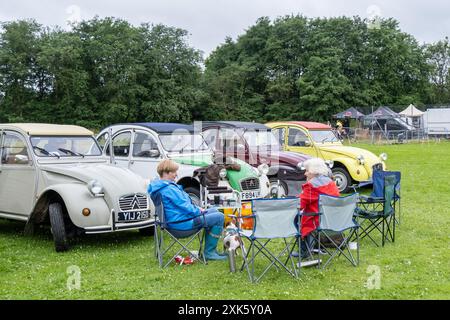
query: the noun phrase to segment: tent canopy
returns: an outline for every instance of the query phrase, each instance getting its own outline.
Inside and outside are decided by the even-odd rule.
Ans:
[[[409,117],[420,117],[425,113],[417,109],[414,105],[410,104],[406,109],[399,113],[401,115],[403,115]]]
[[[365,116],[366,119],[384,119],[399,118],[400,116],[388,107],[384,106],[383,106],[381,107],[380,107],[375,111],[371,114]]]
[[[333,116],[334,118],[339,119],[351,118],[352,119],[359,119],[365,116],[364,115],[364,114],[358,111],[355,107],[352,107],[344,111]]]

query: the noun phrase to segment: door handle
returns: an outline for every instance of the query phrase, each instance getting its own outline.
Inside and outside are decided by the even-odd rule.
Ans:
[[[130,161],[130,164],[133,165],[134,163],[134,161]]]

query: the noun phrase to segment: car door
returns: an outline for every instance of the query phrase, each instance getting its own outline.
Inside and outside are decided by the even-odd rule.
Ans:
[[[114,152],[115,165],[125,168],[129,168],[130,164],[131,148],[132,130],[126,130],[124,131],[120,131],[113,135],[112,143]],[[110,156],[109,147],[109,143],[107,143],[106,148],[106,155]]]
[[[318,157],[317,151],[313,143],[307,133],[303,130],[299,128],[293,127],[288,127],[287,137],[286,150],[289,151],[306,154],[314,157]]]
[[[26,220],[31,213],[34,206],[34,202],[36,189],[36,170],[32,160],[32,155],[24,137],[19,132],[5,130],[2,134],[1,144],[0,187],[0,212],[11,216],[9,217],[21,220]]]
[[[218,137],[218,146],[216,151],[216,155],[220,153],[228,157],[233,157],[241,160],[245,162],[250,163],[250,153],[247,144],[245,140],[242,136],[243,132],[241,132],[239,128],[234,129],[226,128],[220,128]]]
[[[131,159],[129,168],[134,172],[144,178],[152,180],[158,176],[157,171],[157,167],[159,163],[162,159],[162,154],[161,150],[158,145],[157,141],[157,137],[153,134],[147,131],[141,130],[135,130],[133,134],[132,142],[131,155]]]
[[[282,147],[282,150],[286,150],[286,127],[282,126],[284,127],[276,127],[272,129],[272,132],[275,136],[279,142]]]

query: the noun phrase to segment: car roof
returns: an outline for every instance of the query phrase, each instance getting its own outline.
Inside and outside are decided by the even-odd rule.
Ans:
[[[329,125],[317,122],[299,121],[284,121],[280,122],[273,122],[270,124],[279,124],[296,125],[301,126],[309,130],[329,129],[331,129],[331,125],[330,127]]]
[[[232,121],[203,121],[202,124],[203,127],[208,126],[215,126],[213,125],[224,127],[237,128],[241,128],[247,130],[270,130],[270,128],[264,125],[264,124],[252,122]]]
[[[38,135],[47,136],[62,136],[60,135],[69,136],[92,136],[93,132],[83,127],[74,125],[45,124],[43,123],[10,123],[6,124],[0,124],[0,126],[6,129],[12,129],[21,130],[32,136]]]
[[[183,130],[192,133],[194,132],[194,126],[192,125],[183,124],[175,123],[159,123],[153,122],[155,123],[146,122],[148,123],[131,123],[129,124],[145,127],[159,133],[172,133],[177,130]]]

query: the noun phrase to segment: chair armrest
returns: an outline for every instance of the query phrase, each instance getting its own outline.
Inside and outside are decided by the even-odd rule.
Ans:
[[[304,217],[313,216],[319,216],[323,214],[319,212],[315,213],[299,213],[300,216],[306,216]]]
[[[382,197],[377,197],[361,195],[360,194],[358,203],[379,203],[384,202],[384,198]]]

